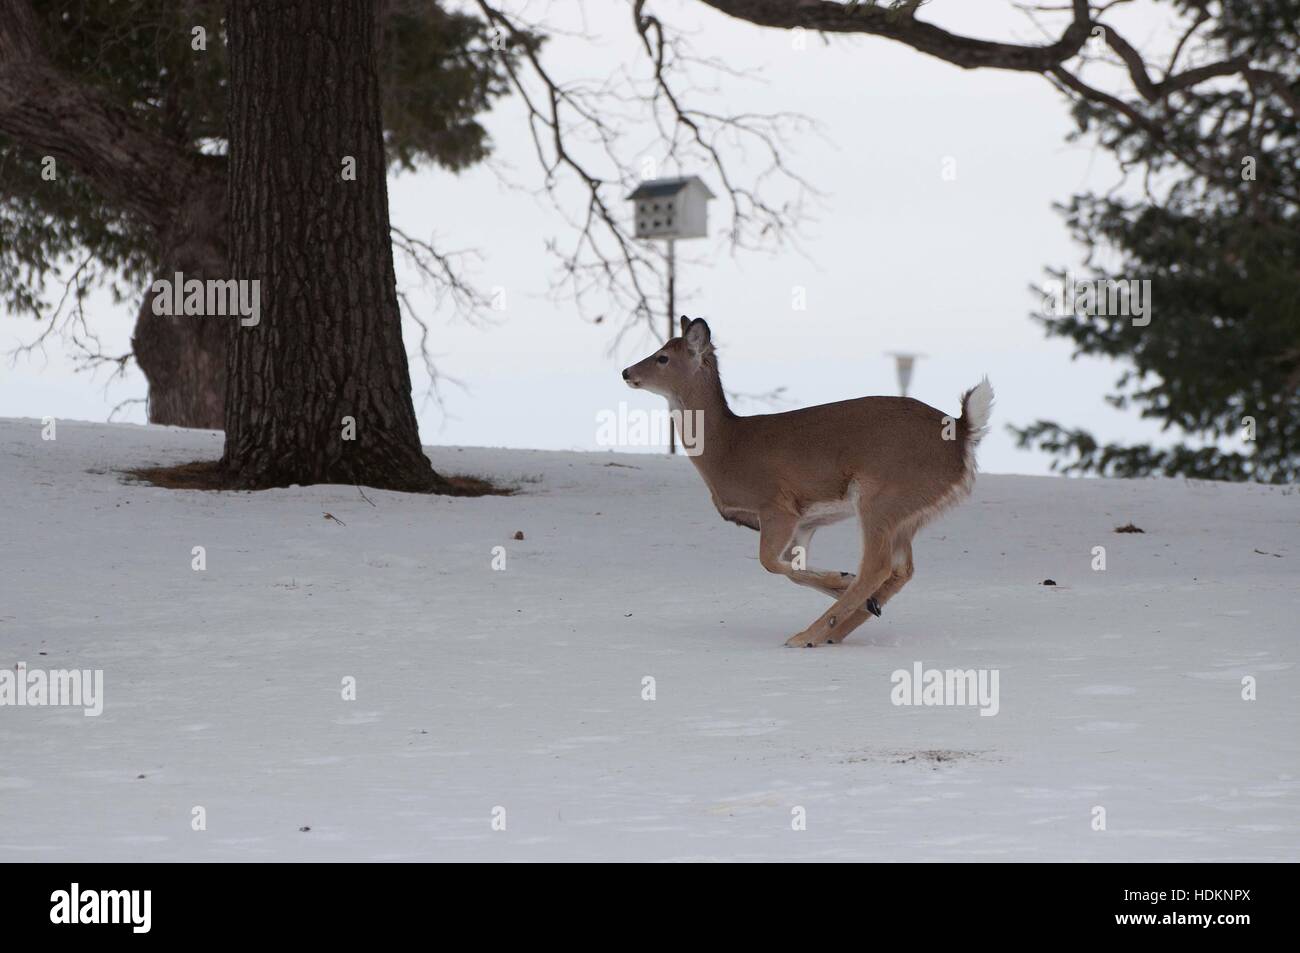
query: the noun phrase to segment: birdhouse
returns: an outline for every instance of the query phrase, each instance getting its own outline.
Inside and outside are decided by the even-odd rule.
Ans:
[[[679,239],[707,237],[707,202],[715,196],[697,176],[645,180],[628,197],[634,204],[635,237],[641,239]]]

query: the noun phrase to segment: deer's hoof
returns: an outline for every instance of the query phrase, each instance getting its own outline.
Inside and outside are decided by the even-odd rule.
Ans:
[[[882,616],[882,610],[879,604],[875,598],[871,597],[866,601],[865,608],[869,612],[877,617]]]
[[[809,630],[805,630],[788,639],[785,644],[788,647],[815,647],[824,644],[828,641],[828,635],[819,635]]]

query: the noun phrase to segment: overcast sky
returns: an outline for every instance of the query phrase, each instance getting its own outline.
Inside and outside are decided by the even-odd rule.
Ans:
[[[956,411],[958,394],[988,373],[997,393],[993,431],[981,449],[981,467],[990,472],[1047,473],[1047,457],[1017,450],[1004,425],[1043,417],[1089,428],[1106,439],[1148,438],[1156,428],[1103,403],[1119,366],[1093,360],[1071,361],[1068,342],[1046,340],[1028,315],[1039,305],[1029,286],[1044,279],[1044,266],[1079,266],[1082,254],[1050,207],[1078,190],[1110,188],[1119,176],[1107,152],[1063,141],[1071,126],[1066,104],[1041,76],[994,71],[963,71],[880,38],[813,38],[799,51],[790,34],[736,22],[692,0],[652,4],[669,23],[688,32],[696,52],[719,57],[743,75],[721,79],[718,91],[695,94],[694,103],[721,112],[796,110],[818,121],[827,139],[806,136],[787,143],[790,163],[825,193],[797,252],[732,255],[721,236],[726,224],[723,202],[711,204],[711,238],[683,243],[677,310],[710,320],[728,389],[751,393],[784,385],[791,407],[897,390],[890,350],[921,351],[911,394],[947,411]],[[486,117],[500,167],[454,175],[434,168],[389,179],[393,221],[410,233],[482,253],[470,274],[482,287],[505,289],[506,309],[475,325],[432,312],[433,300],[399,264],[399,281],[431,318],[439,369],[466,388],[444,387],[444,407],[422,400],[426,380],[413,363],[423,439],[425,443],[596,450],[596,414],[608,408],[663,408],[662,398],[624,388],[618,371],[658,346],[644,331],[630,334],[611,352],[622,315],[610,309],[601,325],[582,320],[572,304],[547,295],[557,269],[545,243],[570,233],[554,209],[531,194],[502,184],[500,173],[531,189],[541,180],[519,101],[505,100]],[[105,420],[113,405],[146,392],[139,372],[113,382],[73,372],[59,344],[49,344],[45,355],[0,370],[0,415]],[[600,0],[585,6],[589,39],[558,37],[544,51],[552,70],[562,77],[600,77],[643,56],[622,0]],[[990,38],[1036,40],[1034,28],[1004,0],[932,0],[921,15],[952,30]],[[127,348],[135,310],[97,297],[90,304],[107,350]],[[1124,11],[1134,43],[1158,37],[1161,18],[1139,10]],[[574,28],[576,3],[510,5]],[[36,334],[36,325],[7,315],[0,336],[5,352]],[[143,406],[133,405],[115,419],[144,422]],[[796,287],[806,289],[806,311],[791,307]],[[628,148],[648,141],[648,130],[633,130]],[[946,182],[941,172],[950,156],[956,177]],[[707,170],[699,170],[716,193],[720,185]],[[571,190],[575,214],[582,195]]]

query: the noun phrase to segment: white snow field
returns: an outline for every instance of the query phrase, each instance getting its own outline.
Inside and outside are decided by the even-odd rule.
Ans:
[[[1076,480],[981,475],[972,498],[920,534],[912,585],[841,646],[790,650],[781,643],[824,611],[826,598],[761,570],[755,532],[722,522],[685,457],[440,448],[428,451],[438,469],[520,483],[518,496],[469,499],[412,496],[326,485],[249,494],[178,491],[125,482],[122,469],[219,456],[219,433],[60,421],[50,442],[36,420],[0,420],[4,544],[0,551],[0,668],[103,670],[103,714],[61,706],[0,706],[0,861],[95,860],[1296,860],[1300,853],[1299,493],[1293,488],[1159,481]],[[997,673],[999,707],[893,705],[892,672],[922,667]],[[847,523],[817,537],[810,566],[855,570],[855,534]],[[194,546],[206,548],[206,570],[192,569]],[[1093,570],[1095,546],[1105,546],[1106,570]],[[496,546],[505,547],[505,571],[492,569]],[[1145,534],[1114,533],[1132,520]]]

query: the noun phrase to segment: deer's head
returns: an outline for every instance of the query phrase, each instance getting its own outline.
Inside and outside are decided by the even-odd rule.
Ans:
[[[643,388],[665,397],[686,393],[699,383],[702,375],[716,375],[716,371],[706,365],[706,359],[712,355],[711,331],[703,319],[692,320],[683,315],[680,320],[681,336],[672,339],[645,359],[623,370],[622,376],[631,388]]]

